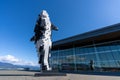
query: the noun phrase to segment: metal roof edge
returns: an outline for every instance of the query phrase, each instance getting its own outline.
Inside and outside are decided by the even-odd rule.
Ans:
[[[120,23],[118,23],[116,24],[110,25],[102,28],[90,31],[80,34],[73,36],[63,39],[56,41],[53,42],[53,45],[57,45],[70,42],[77,40],[83,39],[87,38],[101,35],[106,34],[112,32],[119,31],[120,29]]]

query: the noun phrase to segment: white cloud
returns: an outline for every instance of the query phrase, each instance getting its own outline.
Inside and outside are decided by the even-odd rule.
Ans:
[[[19,62],[19,59],[18,59],[11,55],[8,55],[4,56],[0,56],[0,61],[5,62]]]
[[[16,65],[25,65],[34,66],[38,66],[38,64],[31,61],[25,61],[21,59],[19,59],[12,55],[6,55],[4,56],[0,56],[0,62],[5,62],[10,63]]]

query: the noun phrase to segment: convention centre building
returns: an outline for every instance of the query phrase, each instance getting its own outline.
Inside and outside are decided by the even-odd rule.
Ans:
[[[80,34],[70,37],[60,40],[53,42],[52,52],[51,53],[50,64],[54,70],[55,69],[61,71],[79,71],[83,70],[84,71],[92,70],[99,71],[97,70],[108,71],[116,71],[120,70],[120,23],[112,25],[99,29],[88,32],[81,34]]]

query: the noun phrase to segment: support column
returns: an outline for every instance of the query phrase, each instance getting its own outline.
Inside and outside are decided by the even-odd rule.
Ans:
[[[58,55],[57,59],[58,57],[59,68],[61,71],[61,63],[59,61],[60,52],[59,51],[59,47],[58,50]]]
[[[93,45],[96,57],[97,58],[98,66],[101,67],[100,63],[100,59],[98,54],[97,51],[96,45],[93,39]]]
[[[73,45],[73,51],[74,61],[74,66],[75,64],[74,68],[76,72],[77,70],[76,63],[76,59],[75,48],[74,43]]]

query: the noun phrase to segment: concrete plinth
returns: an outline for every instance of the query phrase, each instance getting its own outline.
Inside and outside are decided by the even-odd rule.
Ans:
[[[63,73],[51,71],[42,71],[44,72],[35,73],[34,75],[35,77],[44,76],[66,76],[66,73]]]

